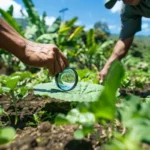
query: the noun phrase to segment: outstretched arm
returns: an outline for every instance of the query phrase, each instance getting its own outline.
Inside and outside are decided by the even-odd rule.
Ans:
[[[112,62],[116,60],[120,60],[124,57],[125,57],[133,41],[134,37],[134,36],[131,37],[123,40],[119,40],[116,44],[114,48],[114,50],[110,57],[103,68],[99,73],[98,76],[98,80],[99,78],[100,83],[103,82],[105,76],[107,75],[109,67],[111,66]]]
[[[68,67],[69,64],[67,59],[63,54],[57,47],[56,45],[52,44],[41,44],[29,41],[30,40],[27,40],[20,35],[7,23],[2,19],[0,17],[0,48],[2,48],[13,54],[17,57],[23,62],[29,65],[37,67],[44,67],[48,69],[51,76],[53,76],[60,72],[64,70],[65,67]]]

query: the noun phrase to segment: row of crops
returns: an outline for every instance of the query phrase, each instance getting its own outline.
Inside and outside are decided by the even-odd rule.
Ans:
[[[107,139],[104,143],[98,134],[97,139],[105,149],[118,150],[140,150],[149,148],[150,140],[150,98],[147,94],[142,96],[141,93],[145,91],[148,93],[150,84],[149,76],[150,70],[149,64],[150,56],[148,53],[149,45],[135,41],[131,47],[128,55],[120,62],[117,61],[113,63],[103,84],[104,89],[100,92],[95,101],[88,101],[81,102],[77,101],[76,103],[70,101],[71,108],[67,114],[57,113],[54,119],[53,123],[60,125],[65,124],[76,124],[81,127],[74,132],[74,138],[79,140],[94,132],[94,125],[98,123],[102,125],[105,129]],[[100,22],[95,23],[94,27],[86,32],[84,26],[77,26],[76,23],[78,19],[77,16],[62,23],[61,17],[58,17],[51,26],[47,26],[45,21],[46,13],[44,12],[41,17],[36,10],[32,1],[33,0],[23,0],[27,13],[23,15],[29,25],[24,29],[13,17],[13,5],[6,11],[0,9],[1,16],[21,35],[27,39],[41,43],[55,43],[59,48],[67,57],[70,63],[70,66],[76,68],[79,76],[79,82],[83,82],[95,84],[99,84],[96,78],[98,71],[100,71],[106,62],[112,51],[116,41],[116,39],[111,37],[107,24]],[[36,84],[50,82],[54,79],[49,76],[48,71],[42,68],[36,68],[25,65],[19,60],[11,54],[0,48],[0,66],[4,74],[0,74],[0,94],[2,98],[6,96],[14,107],[15,117],[13,124],[18,124],[18,117],[17,102],[25,99],[33,89]],[[0,116],[1,118],[5,116],[7,123],[4,120],[0,121],[0,144],[6,143],[12,140],[15,135],[15,129],[11,127],[7,127],[12,124],[10,116],[0,103]],[[39,114],[33,114],[34,125],[38,125],[42,120]],[[46,114],[47,117],[50,114]]]

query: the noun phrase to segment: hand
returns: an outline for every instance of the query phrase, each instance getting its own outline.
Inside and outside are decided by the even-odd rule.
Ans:
[[[98,78],[100,85],[104,80],[104,79],[108,72],[108,69],[104,68],[98,73],[97,80]]]
[[[44,67],[48,69],[51,76],[54,76],[60,72],[61,72],[65,69],[64,68],[69,66],[68,60],[67,59],[63,54],[57,47],[56,45],[52,44],[43,44],[35,43],[30,41],[26,41],[25,47],[24,54],[20,59],[25,63],[32,66],[39,67]]]

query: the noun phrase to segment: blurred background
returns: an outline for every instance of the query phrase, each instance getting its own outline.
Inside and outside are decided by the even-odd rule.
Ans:
[[[56,1],[48,0],[0,0],[0,15],[20,34],[25,38],[32,41],[42,43],[52,43],[56,44],[59,48],[67,57],[70,63],[70,66],[76,68],[81,79],[82,80],[92,80],[92,82],[97,83],[96,76],[97,72],[101,70],[112,52],[115,44],[118,39],[118,35],[120,30],[120,9],[123,1],[118,1],[113,8],[109,10],[104,7],[105,0],[94,0],[94,2],[90,0],[85,1],[77,0],[54,0]],[[140,82],[141,83],[149,82],[150,61],[149,48],[150,39],[149,35],[150,27],[150,19],[142,18],[142,30],[136,34],[134,42],[131,47],[127,56],[122,61],[126,70],[126,80],[123,86],[128,86],[128,84],[132,86],[136,84],[136,80],[135,75],[136,75],[138,82],[139,86],[141,86]],[[9,75],[16,71],[29,71],[32,73],[37,73],[42,68],[36,68],[28,66],[24,64],[11,54],[4,50],[0,48],[0,73]],[[46,79],[39,82],[47,82],[47,76],[44,78],[42,77],[41,79]],[[41,75],[46,71],[42,69]],[[132,81],[134,82],[132,85]]]
[[[120,16],[119,14],[122,3],[122,1],[118,1],[114,7],[110,10],[107,10],[104,6],[105,0],[94,0],[94,2],[91,0],[84,1],[78,0],[55,0],[57,1],[49,0],[33,0],[33,2],[40,16],[42,16],[42,13],[45,11],[47,14],[46,20],[46,24],[51,25],[55,19],[59,16],[61,16],[63,20],[68,20],[74,17],[78,17],[78,21],[75,23],[78,25],[83,25],[85,26],[85,30],[90,30],[88,29],[93,28],[94,24],[99,21],[107,23],[111,34],[119,34],[120,28]],[[11,4],[15,7],[14,8],[13,16],[20,19],[23,17],[21,11],[20,13],[21,9],[27,15],[26,10],[22,0],[0,0],[0,8],[7,10]],[[142,31],[137,34],[140,35],[149,35],[149,31],[150,31],[149,25],[150,19],[144,18],[143,17]]]

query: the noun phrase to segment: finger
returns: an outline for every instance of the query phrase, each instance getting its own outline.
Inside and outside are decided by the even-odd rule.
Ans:
[[[103,83],[103,79],[100,79],[99,82],[101,85]]]
[[[57,60],[56,58],[55,63],[54,68],[55,66],[54,71],[55,69],[54,75],[59,74],[57,73],[61,72],[61,68],[58,61]]]
[[[61,57],[60,56],[59,54],[58,57],[56,57],[60,70],[59,72],[62,72],[64,70],[65,66],[65,65]]]
[[[99,75],[99,83],[101,84],[103,82],[104,76],[103,75]]]
[[[69,63],[67,59],[65,56],[57,47],[54,47],[54,50],[56,55],[56,58],[60,57],[61,58],[61,60],[58,60],[59,63],[61,61],[62,62],[63,61],[63,63],[61,63],[61,65],[67,67],[69,66]],[[62,60],[62,61],[61,60]]]
[[[64,62],[62,58],[61,57],[59,58],[60,62],[61,70],[62,71],[66,68],[64,67],[68,67]]]
[[[69,62],[64,54],[60,51],[59,51],[61,58],[63,61],[65,65],[65,67],[68,67],[69,66]]]
[[[49,65],[47,67],[49,71],[50,76],[54,76],[54,71],[55,73],[54,66],[55,68],[54,63],[55,62],[51,63],[53,62],[47,64]]]
[[[69,66],[69,63],[67,59],[63,53],[58,49],[57,49],[56,53],[57,51],[57,58],[59,59],[58,61],[60,64],[63,71],[64,69],[64,68]]]
[[[100,72],[98,72],[97,74],[97,78],[99,81],[101,74],[100,76]]]
[[[100,84],[103,82],[103,77],[104,79],[103,75],[102,75],[99,73],[98,72],[97,78]]]

